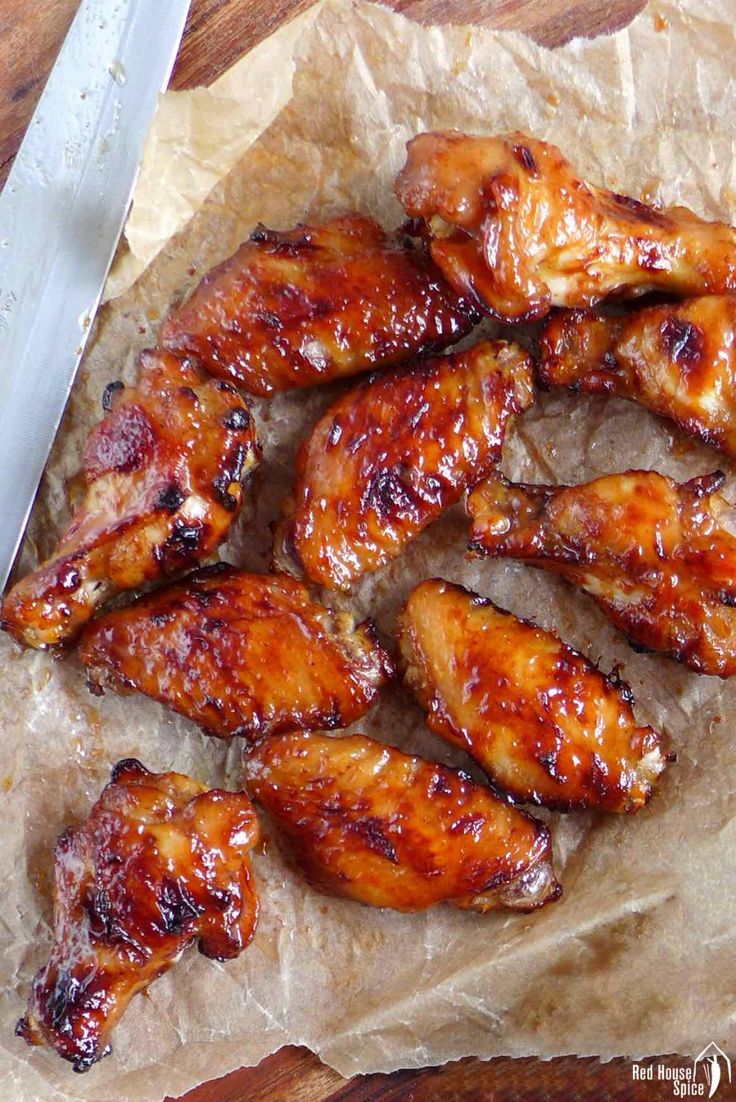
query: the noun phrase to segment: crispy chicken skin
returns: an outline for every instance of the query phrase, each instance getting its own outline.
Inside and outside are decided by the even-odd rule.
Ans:
[[[629,298],[656,289],[684,296],[736,291],[736,232],[725,224],[705,221],[681,206],[660,212],[633,199],[584,183],[556,147],[516,132],[496,137],[469,136],[458,132],[421,133],[408,144],[408,158],[396,182],[397,197],[411,217],[423,220],[431,239],[431,255],[457,292],[469,296],[491,315],[510,323],[544,316],[552,306],[587,307],[610,295]]]
[[[148,351],[141,355],[139,380],[135,388],[112,383],[102,402],[108,413],[89,436],[83,462],[86,494],[53,555],[8,591],[0,613],[3,627],[24,644],[41,648],[72,641],[98,608],[113,595],[191,567],[210,557],[227,535],[242,503],[241,479],[251,471],[261,456],[249,407],[230,384],[204,379],[198,368],[167,353]]]
[[[301,569],[313,583],[347,590],[362,573],[375,570],[394,557],[432,521],[460,498],[467,486],[484,477],[498,463],[509,417],[527,409],[534,400],[532,363],[518,345],[486,342],[454,355],[427,360],[412,367],[374,376],[338,399],[321,418],[297,454],[294,498],[285,504],[284,519],[277,530],[275,560],[280,569]]]
[[[15,1031],[33,1045],[47,1044],[81,1073],[110,1051],[109,1036],[133,996],[170,968],[195,939],[203,955],[220,960],[235,957],[248,945],[256,928],[258,906],[247,854],[259,839],[257,819],[246,794],[208,789],[186,776],[175,773],[152,774],[133,758],[119,762],[84,825],[63,832],[55,844],[55,876],[54,939],[50,957],[33,980],[27,1011]]]
[[[626,317],[609,317],[586,311],[558,312],[547,324],[541,342],[540,381],[546,386],[564,386],[577,392],[610,394],[635,400],[655,413],[670,418],[686,433],[736,458],[736,296],[697,297],[674,305],[651,307]]]
[[[493,602],[457,585],[440,580],[422,582],[411,594],[397,625],[406,681],[427,713],[427,725],[439,735],[466,750],[486,772],[493,784],[522,802],[531,802],[562,810],[596,807],[615,812],[639,810],[647,801],[666,762],[660,748],[661,736],[652,727],[636,725],[629,687],[616,676],[606,677],[589,661],[550,632],[497,607]]]
[[[291,577],[247,574],[221,564],[195,573],[180,584],[160,590],[123,609],[110,612],[88,626],[82,638],[80,653],[88,672],[90,685],[98,692],[104,687],[123,690],[137,689],[194,720],[210,734],[226,738],[236,736],[255,738],[292,729],[334,728],[347,726],[364,714],[383,685],[394,675],[391,661],[378,642],[371,620],[357,626],[349,613],[334,613],[310,598],[307,586]]]
[[[318,226],[300,226],[283,233],[259,227],[233,256],[207,274],[186,304],[170,315],[161,332],[162,344],[175,352],[195,355],[211,374],[234,381],[254,395],[268,396],[280,391],[322,383],[447,347],[468,332],[477,318],[472,307],[460,300],[422,249],[407,247],[367,216],[353,213]]]
[[[655,472],[629,471],[575,486],[543,486],[515,485],[496,474],[474,490],[467,502],[472,521],[470,548],[478,553],[514,558],[559,574],[588,593],[636,648],[661,652],[679,660],[698,673],[728,677],[736,673],[736,542],[733,507],[719,491],[725,478],[720,471],[679,484]]]
[[[475,783],[464,773],[417,758],[361,735],[334,738],[297,732],[264,741],[244,763],[249,790],[272,818],[298,870],[319,890],[373,906],[408,912],[422,910],[444,901],[483,912],[501,907],[530,911],[557,898],[561,892],[552,868],[549,829]]]

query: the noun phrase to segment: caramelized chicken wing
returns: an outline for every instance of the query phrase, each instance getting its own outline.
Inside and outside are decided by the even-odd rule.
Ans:
[[[636,400],[655,413],[672,419],[683,431],[736,457],[736,295],[699,297],[674,305],[652,307],[626,317],[608,317],[585,311],[559,312],[547,325],[541,341],[542,356],[538,373],[546,386],[565,386],[576,392],[605,393]]]
[[[258,906],[247,854],[258,840],[258,824],[246,794],[207,789],[187,776],[175,773],[152,774],[133,758],[120,762],[84,824],[61,834],[55,845],[55,876],[54,939],[50,957],[33,980],[27,1012],[15,1030],[32,1045],[47,1044],[81,1073],[110,1051],[109,1036],[133,996],[170,968],[195,939],[202,954],[220,960],[236,957],[248,944],[256,928]]]
[[[456,296],[423,250],[405,246],[368,217],[354,213],[317,226],[300,226],[285,233],[258,227],[236,253],[206,276],[187,303],[168,317],[161,334],[162,344],[178,354],[194,354],[211,374],[235,381],[253,394],[267,396],[276,392],[326,382],[382,365],[394,364],[428,351],[444,349],[469,331],[476,319],[473,308]]]
[[[210,734],[226,738],[234,736],[256,737],[292,729],[334,728],[348,726],[365,713],[382,686],[394,675],[391,661],[378,642],[372,620],[357,626],[349,613],[335,613],[310,598],[306,585],[286,575],[267,576],[242,573],[221,563],[192,575],[182,583],[156,592],[123,609],[110,612],[88,626],[82,638],[80,652],[94,690],[100,693],[104,686],[123,691],[137,689],[199,723]]]
[[[253,469],[260,455],[250,408],[228,382],[206,380],[191,362],[178,360],[167,353],[148,351],[141,355],[139,380],[135,388],[116,383],[107,388],[103,402],[108,414],[90,434],[84,458],[85,496],[53,555],[8,591],[0,612],[3,627],[20,641],[35,648],[72,641],[96,610],[113,595],[207,560],[226,537],[239,510],[242,497],[241,479]]]
[[[442,901],[484,912],[501,906],[530,911],[557,898],[561,892],[552,868],[549,829],[475,783],[464,773],[425,761],[360,735],[336,738],[315,734],[292,733],[265,741],[244,764],[250,791],[272,818],[289,849],[296,867],[316,889],[373,906],[408,912],[422,910]]]
[[[610,295],[627,298],[658,289],[684,296],[736,291],[736,232],[726,224],[705,221],[681,206],[661,212],[633,199],[583,182],[556,147],[516,132],[496,137],[468,136],[458,132],[421,133],[409,143],[407,161],[396,182],[397,196],[409,215],[425,221],[431,255],[457,292],[469,296],[490,314],[509,323],[544,316],[552,306],[590,306]]]
[[[479,763],[495,785],[519,800],[564,810],[598,807],[611,811],[636,811],[647,802],[665,762],[660,746],[661,735],[650,726],[638,726],[633,714],[630,688],[615,675],[605,677],[593,664],[550,632],[517,617],[467,589],[438,579],[421,583],[411,595],[399,619],[398,634],[407,682],[426,711],[429,728],[467,751]]]
[[[736,540],[733,507],[719,491],[725,478],[720,471],[680,484],[655,472],[629,471],[575,486],[543,486],[513,485],[497,474],[475,489],[467,501],[472,522],[470,549],[483,554],[516,558],[560,575],[587,592],[636,648],[661,652],[681,661],[697,672],[727,677],[736,673]]]
[[[508,418],[529,408],[534,398],[531,361],[518,346],[499,342],[480,344],[466,351],[372,377],[339,399],[326,411],[297,455],[297,476],[294,498],[285,504],[285,517],[276,534],[276,563],[284,570],[296,565],[312,582],[346,590],[363,572],[375,570],[401,553],[405,545],[462,496],[467,486],[484,477],[499,461]]]

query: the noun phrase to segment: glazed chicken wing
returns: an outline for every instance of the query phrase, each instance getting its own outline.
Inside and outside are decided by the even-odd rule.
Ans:
[[[683,207],[660,212],[635,200],[583,182],[556,147],[516,132],[496,137],[469,136],[458,132],[422,133],[409,142],[407,163],[396,181],[397,196],[409,215],[424,220],[433,258],[458,293],[468,295],[492,316],[511,322],[544,316],[552,306],[587,307],[610,295],[627,298],[658,289],[684,296],[736,291],[736,232],[725,224],[705,221]]]
[[[683,431],[736,457],[736,295],[699,297],[674,305],[652,307],[626,317],[608,317],[584,311],[560,312],[550,320],[541,339],[542,356],[538,373],[546,386],[565,386],[576,392],[605,393],[636,400],[655,413],[672,419]]]
[[[71,641],[100,606],[113,595],[190,567],[210,557],[227,535],[242,503],[241,479],[255,467],[260,454],[250,409],[230,383],[205,380],[192,362],[176,360],[171,354],[149,351],[141,355],[139,381],[134,388],[112,383],[102,402],[109,413],[91,432],[84,458],[85,496],[53,555],[7,593],[0,614],[4,628],[28,646],[43,647]]]
[[[517,345],[500,343],[482,343],[460,354],[428,360],[410,368],[374,376],[336,401],[320,419],[297,455],[297,476],[294,497],[285,507],[285,517],[276,534],[276,561],[280,568],[302,570],[311,581],[331,588],[348,589],[363,572],[375,570],[394,557],[433,520],[459,500],[467,486],[484,477],[499,461],[508,418],[529,408],[534,398],[531,361]]]
[[[444,901],[483,912],[500,906],[529,911],[557,898],[561,890],[552,871],[549,832],[545,826],[500,800],[461,772],[412,756],[363,736],[340,737],[295,733],[264,741],[244,764],[250,792],[270,815],[288,847],[297,869],[319,890],[373,906],[414,912]]]
[[[593,664],[553,634],[528,621],[521,620],[467,589],[439,579],[422,582],[412,593],[401,616],[398,633],[406,679],[426,713],[430,729],[469,752],[497,786],[522,802],[532,802],[563,810],[598,807],[611,811],[636,811],[648,801],[665,761],[660,748],[661,736],[653,728],[636,724],[629,687],[616,676],[605,677]]]
[[[235,735],[254,738],[284,730],[344,727],[361,717],[393,672],[391,661],[378,642],[371,620],[357,626],[349,613],[334,613],[310,598],[306,585],[286,575],[266,576],[243,573],[223,564],[190,575],[182,584],[159,590],[123,609],[112,611],[87,627],[79,649],[93,688],[137,689],[199,723],[209,734],[227,738]]]
[[[478,553],[515,558],[559,574],[588,593],[636,648],[657,651],[678,659],[697,672],[727,677],[736,673],[736,541],[733,507],[719,491],[725,479],[721,471],[680,484],[655,472],[629,471],[575,486],[543,486],[513,485],[497,474],[475,489],[467,503],[473,521],[470,548]]]
[[[54,939],[50,956],[33,981],[26,1015],[19,1021],[15,1031],[32,1045],[48,1044],[81,1073],[110,1051],[109,1036],[133,996],[170,968],[195,939],[202,954],[220,960],[235,957],[247,946],[255,931],[258,907],[247,854],[258,840],[258,823],[246,794],[207,789],[192,779],[178,773],[152,774],[132,758],[119,763],[84,825],[64,832],[55,845],[55,878]]]
[[[279,391],[321,383],[386,364],[394,364],[430,350],[440,350],[457,341],[477,321],[472,308],[457,297],[423,250],[406,247],[369,218],[353,213],[318,226],[301,226],[284,233],[259,227],[237,252],[207,275],[186,304],[171,314],[162,329],[161,343],[178,354],[193,354],[215,376],[231,379],[255,395],[267,396]]]

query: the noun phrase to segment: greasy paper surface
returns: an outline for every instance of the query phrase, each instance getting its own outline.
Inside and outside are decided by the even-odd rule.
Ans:
[[[171,91],[161,98],[156,119],[148,135],[134,197],[124,231],[124,245],[119,251],[103,292],[103,302],[120,295],[132,285],[169,239],[183,228],[214,187],[243,156],[290,99],[296,47],[319,10],[314,6],[282,27],[277,34],[261,42],[207,88]]]
[[[434,1063],[469,1054],[634,1054],[699,1051],[711,1038],[734,1053],[736,829],[735,686],[695,675],[662,658],[635,654],[588,600],[556,580],[514,563],[464,561],[467,524],[458,508],[432,527],[400,560],[362,583],[352,602],[389,632],[400,603],[416,581],[434,574],[465,582],[518,614],[533,616],[608,668],[618,661],[635,692],[638,718],[665,728],[679,754],[650,807],[633,818],[584,814],[550,817],[564,899],[536,915],[475,915],[444,907],[416,917],[380,912],[317,895],[286,870],[272,841],[255,859],[263,916],[253,945],[236,961],[221,966],[191,953],[130,1008],[114,1039],[114,1054],[80,1078],[48,1051],[30,1049],[11,1035],[27,986],[49,947],[51,843],[63,827],[84,817],[117,759],[132,754],[153,769],[179,769],[213,783],[238,786],[240,747],[205,738],[189,723],[141,697],[89,696],[78,662],[20,650],[0,638],[0,799],[2,803],[2,1003],[0,1013],[0,1098],[154,1101],[265,1055],[287,1042],[304,1043],[344,1074]],[[170,102],[158,124],[168,136],[150,141],[158,161],[148,164],[136,197],[137,227],[182,227],[134,286],[103,309],[45,480],[24,551],[25,569],[49,549],[65,521],[84,436],[97,416],[103,385],[118,376],[132,378],[137,352],[153,342],[161,316],[213,263],[230,254],[258,220],[280,229],[356,207],[392,226],[402,219],[391,186],[408,138],[419,129],[451,126],[488,133],[517,126],[558,143],[584,175],[622,191],[684,203],[709,216],[733,217],[734,33],[730,0],[677,5],[660,0],[617,36],[548,51],[517,35],[464,28],[421,28],[378,7],[327,0],[295,39],[287,29],[262,46],[260,70],[286,73],[284,86],[271,86],[263,136],[241,135],[242,116],[205,92]],[[504,471],[530,481],[575,481],[631,466],[652,467],[682,479],[724,465],[724,458],[690,443],[631,403],[556,395],[543,397],[514,432],[505,451]],[[337,390],[325,387],[255,404],[266,455],[225,556],[251,569],[266,569],[270,547],[269,527],[289,486],[295,445]],[[447,762],[463,758],[425,731],[420,713],[403,692],[386,692],[361,729]],[[236,163],[202,152],[213,123],[222,147],[244,149]],[[247,60],[227,94],[236,105],[251,96]],[[142,269],[158,250],[153,231],[134,263]],[[207,173],[219,180],[205,202]]]

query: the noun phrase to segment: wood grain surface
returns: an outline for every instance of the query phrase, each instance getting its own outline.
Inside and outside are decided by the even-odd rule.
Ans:
[[[532,1058],[483,1061],[471,1058],[446,1064],[438,1068],[360,1076],[346,1080],[320,1062],[305,1048],[287,1047],[262,1062],[257,1068],[245,1069],[202,1085],[177,1102],[673,1102],[672,1082],[657,1079],[658,1065],[686,1066],[691,1062],[679,1058],[642,1060],[642,1064],[652,1067],[652,1080],[633,1080],[631,1062],[619,1059],[603,1065],[598,1059],[559,1058],[548,1062]],[[715,1102],[732,1102],[736,1095],[724,1082]]]
[[[534,1059],[462,1060],[440,1068],[356,1077],[348,1082],[305,1049],[288,1047],[259,1064],[203,1085],[186,1095],[186,1102],[584,1102],[664,1102],[674,1096],[669,1082],[633,1082],[630,1061],[617,1059],[607,1064],[568,1057],[546,1062]],[[0,0],[0,183],[4,181],[54,59],[78,5],[78,0]],[[590,36],[622,27],[643,7],[644,0],[391,0],[389,6],[423,22],[474,22],[494,27],[524,30],[546,45],[560,45],[575,34]],[[171,85],[182,89],[210,82],[284,21],[310,6],[312,0],[194,0]],[[721,1087],[718,1102],[736,1096]],[[686,1062],[674,1056],[665,1062],[677,1066]]]

